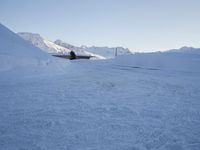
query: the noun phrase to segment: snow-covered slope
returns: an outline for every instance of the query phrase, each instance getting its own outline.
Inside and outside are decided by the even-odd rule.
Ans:
[[[70,50],[61,46],[58,45],[42,37],[38,34],[31,33],[25,32],[19,32],[18,35],[22,37],[24,39],[28,41],[35,46],[39,48],[48,53],[58,53],[65,54],[70,52]]]
[[[21,65],[15,66],[16,63],[21,64],[25,63],[24,69],[27,70],[33,66],[26,63],[34,64],[40,60],[45,62],[49,57],[48,55],[31,45],[0,24],[0,69],[5,68],[12,62],[16,69],[3,72],[0,70],[0,149],[3,150],[199,150],[200,146],[200,131],[199,127],[200,121],[200,66],[200,56],[195,54],[179,53],[156,53],[127,55],[119,56],[115,59],[96,61],[73,61],[70,63],[66,60],[62,62],[66,67],[61,70],[45,70],[38,65],[34,71],[19,75]],[[62,64],[56,61],[55,63]]]
[[[1,24],[0,25],[0,71],[5,70],[7,70],[13,67],[20,66],[32,65],[36,65],[42,63],[48,62],[50,56],[42,51],[31,44],[24,40],[16,34],[11,31]]]
[[[65,43],[60,40],[56,40],[55,42],[51,42],[50,40],[44,38],[38,34],[31,33],[25,32],[19,32],[18,35],[22,37],[24,39],[28,41],[35,46],[48,53],[55,54],[67,54],[72,50],[78,55],[86,55],[95,56],[92,58],[97,59],[105,59],[104,57],[90,52],[88,52],[84,50],[78,48],[69,44]]]
[[[85,52],[98,55],[101,56],[103,56],[105,58],[114,58],[115,56],[116,50],[117,48],[117,55],[124,55],[131,54],[131,52],[128,48],[118,47],[108,48],[110,47],[97,47],[93,46],[93,47],[82,46],[80,47],[74,46],[65,42],[61,40],[56,40],[54,43],[56,44],[72,50],[78,51],[83,53],[84,52]]]
[[[54,43],[58,45],[74,51],[75,53],[83,55],[87,55],[94,56],[94,60],[95,58],[98,59],[106,59],[106,57],[96,54],[98,53],[93,53],[79,47],[74,46],[65,42],[61,40],[56,40]]]
[[[67,43],[63,41],[58,39],[59,40],[54,41],[54,43],[58,45],[66,48],[74,51],[80,50],[78,49],[80,48],[73,45]],[[83,51],[82,51],[83,53],[85,52]]]
[[[44,38],[38,34],[31,33],[25,32],[21,32],[17,34],[19,35],[24,39],[28,41],[34,45],[35,46],[41,49],[46,52],[51,53],[55,53],[66,54],[70,52],[72,49],[76,54],[81,55],[89,55],[94,56],[94,58],[100,59],[113,58],[115,57],[115,53],[116,49],[117,48],[117,53],[118,55],[122,55],[131,54],[131,52],[129,49],[121,47],[114,47],[115,48],[103,47],[98,47],[92,46],[94,47],[88,47],[84,46],[80,47],[74,46],[65,42],[61,40],[57,40],[54,42],[52,42]]]
[[[181,54],[176,55],[163,53],[161,54],[141,54],[126,56],[120,56],[116,59],[97,61],[73,61],[65,68],[63,72],[57,72],[53,71],[45,76],[41,76],[41,70],[36,73],[29,74],[27,78],[8,72],[13,77],[8,80],[4,78],[4,74],[0,74],[0,149],[5,150],[199,150],[200,144],[200,134],[199,130],[200,118],[200,81],[199,62],[199,58],[189,57],[185,59],[187,55]],[[178,68],[172,66],[178,67],[187,65],[194,70],[192,71],[185,70],[180,72]],[[177,57],[182,60],[178,61],[181,64],[177,65]],[[149,67],[161,69],[159,70],[149,68]],[[196,64],[193,63],[196,58]],[[192,63],[194,67],[191,67]]]

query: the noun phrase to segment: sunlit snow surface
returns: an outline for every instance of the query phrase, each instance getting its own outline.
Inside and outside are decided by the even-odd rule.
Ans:
[[[200,150],[200,57],[199,53],[192,54],[184,53],[161,53],[139,54],[121,56],[111,60],[92,61],[86,60],[71,61],[52,57],[25,41],[2,25],[0,23],[0,150]]]
[[[3,150],[200,150],[200,73],[198,68],[192,72],[188,70],[179,70],[179,71],[161,68],[158,69],[147,66],[146,68],[139,63],[140,67],[136,67],[134,63],[126,64],[122,58],[117,60],[93,61],[74,61],[70,62],[66,61],[67,66],[58,67],[47,65],[40,66],[27,69],[21,68],[0,72],[0,149]]]

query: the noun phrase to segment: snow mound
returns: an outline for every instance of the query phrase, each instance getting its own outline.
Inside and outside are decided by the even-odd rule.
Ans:
[[[39,49],[30,44],[26,41],[21,38],[16,34],[11,31],[7,28],[1,24],[0,25],[0,71],[3,71],[8,70],[17,66],[22,66],[33,65],[44,64],[49,62],[49,60],[50,56]]]

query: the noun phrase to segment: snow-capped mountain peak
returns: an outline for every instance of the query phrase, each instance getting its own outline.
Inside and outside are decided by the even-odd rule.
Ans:
[[[120,55],[131,54],[131,52],[128,48],[118,47],[99,47],[93,46],[89,47],[84,45],[80,47],[77,47],[67,43],[61,40],[56,40],[54,43],[58,45],[62,46],[71,50],[73,50],[77,51],[81,53],[85,52],[98,55],[101,56],[103,56],[105,58],[114,58],[115,56],[116,48],[117,50],[117,54]]]
[[[49,40],[44,38],[38,34],[25,32],[19,32],[18,35],[22,37],[24,39],[28,41],[32,44],[44,51],[48,53],[63,53],[61,54],[69,53],[70,51],[69,49],[65,48],[54,43]]]
[[[65,42],[61,40],[56,40],[54,43],[58,45],[71,50],[77,53],[77,54],[84,55],[88,55],[93,56],[98,59],[106,59],[106,57],[99,55],[94,52],[94,53],[87,51],[87,49],[82,49],[84,48],[74,46]]]
[[[24,39],[28,41],[35,46],[48,53],[58,54],[67,54],[71,51],[73,50],[76,54],[81,55],[88,55],[93,56],[98,59],[114,58],[115,57],[116,49],[117,51],[117,55],[120,55],[131,54],[131,52],[128,48],[118,47],[98,47],[94,46],[90,47],[84,46],[78,47],[67,43],[61,40],[57,40],[54,42],[44,38],[38,34],[25,32],[21,32],[17,34],[20,36]]]

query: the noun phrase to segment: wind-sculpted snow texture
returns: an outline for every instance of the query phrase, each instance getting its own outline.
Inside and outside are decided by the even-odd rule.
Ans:
[[[200,73],[180,72],[172,71],[152,70],[136,68],[127,68],[116,65],[111,61],[97,62],[75,61],[66,67],[64,72],[59,73],[55,71],[50,74],[43,71],[43,75],[40,75],[42,71],[38,71],[35,75],[32,74],[24,76],[22,74],[13,78],[15,73],[9,76],[10,73],[6,72],[1,73],[0,80],[0,147],[4,150],[76,150],[89,150],[87,149],[106,150],[148,150],[152,149],[167,150],[198,150],[200,147],[200,100]]]
[[[0,70],[0,150],[200,150],[200,69],[198,65],[200,61],[199,56],[188,55],[187,60],[184,54],[177,55],[170,54],[142,54],[119,57],[115,60],[87,61],[59,61],[44,65],[40,64],[32,66],[28,64],[21,66],[14,63],[20,59],[11,59],[8,57],[3,57],[5,63],[0,64],[4,69]],[[180,68],[181,64],[185,66],[176,70],[174,65]],[[33,59],[40,54],[38,51],[37,55],[33,53]],[[7,62],[11,61],[7,70]],[[0,48],[1,56],[4,51]],[[15,58],[20,58],[18,54]],[[47,58],[41,58],[42,61]]]

